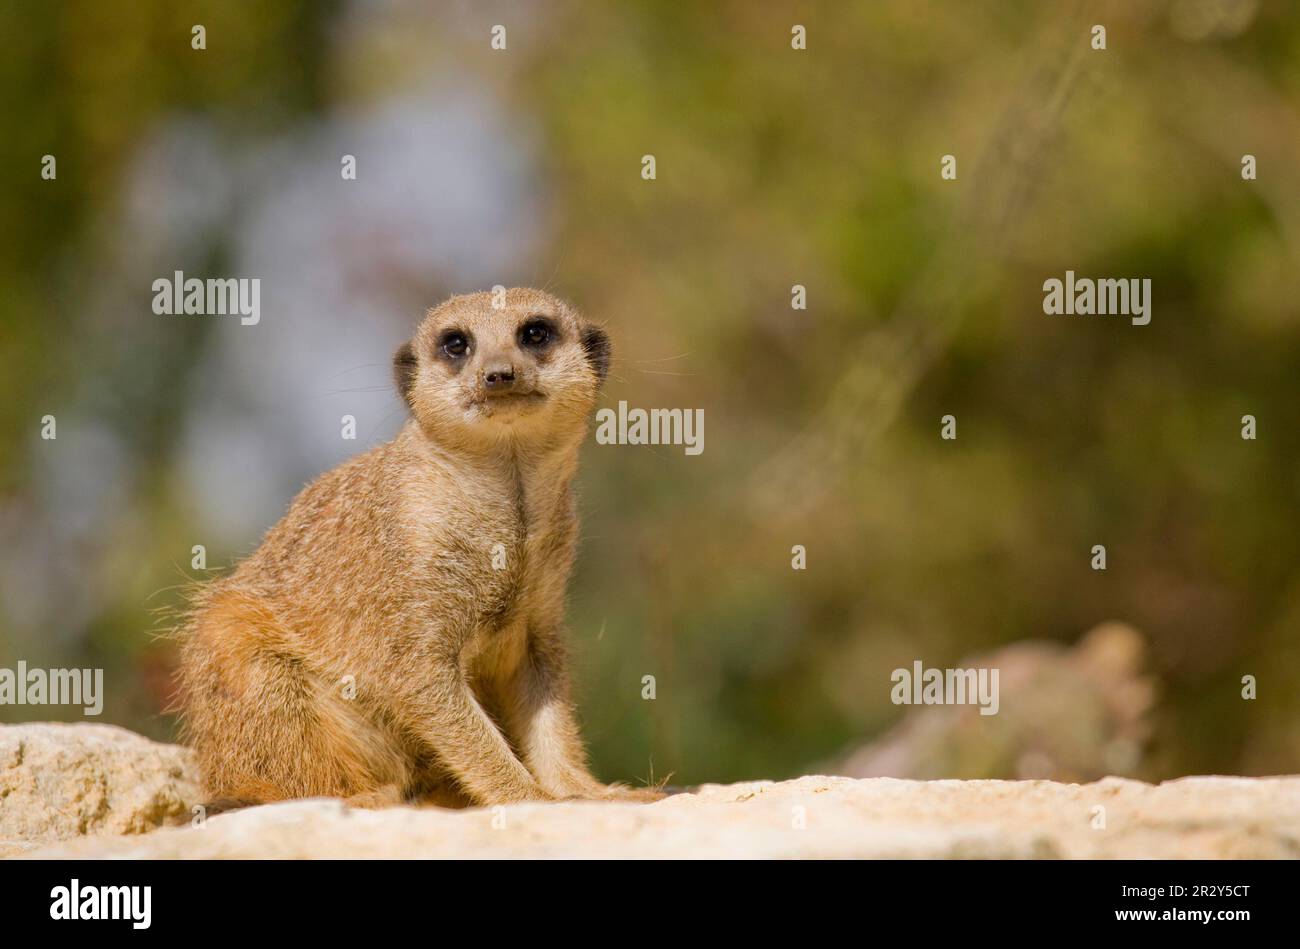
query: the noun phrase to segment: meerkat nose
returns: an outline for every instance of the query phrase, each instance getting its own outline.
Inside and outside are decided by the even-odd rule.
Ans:
[[[490,390],[507,390],[512,387],[515,381],[515,375],[513,366],[506,364],[498,364],[484,368],[483,381],[485,387]]]

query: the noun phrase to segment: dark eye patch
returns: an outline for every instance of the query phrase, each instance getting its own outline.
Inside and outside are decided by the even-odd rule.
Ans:
[[[554,323],[545,317],[533,316],[523,323],[518,332],[518,341],[521,348],[537,350],[544,348],[552,343],[557,337],[557,332]]]
[[[468,332],[453,328],[445,329],[439,336],[437,346],[439,355],[455,360],[461,359],[468,355],[472,347],[472,336]]]

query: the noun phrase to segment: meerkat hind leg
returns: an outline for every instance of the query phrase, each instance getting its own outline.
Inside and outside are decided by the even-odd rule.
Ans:
[[[249,803],[318,796],[398,801],[409,780],[409,766],[389,735],[366,718],[355,702],[346,699],[313,668],[297,643],[259,603],[241,595],[213,605],[200,620],[194,646],[187,657],[191,690],[198,692],[191,701],[186,724],[198,755],[205,787],[214,798],[234,799]]]

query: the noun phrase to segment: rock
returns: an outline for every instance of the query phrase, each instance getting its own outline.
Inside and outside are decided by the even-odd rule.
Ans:
[[[37,850],[32,857],[112,858],[685,858],[1300,858],[1300,779],[1187,778],[1155,786],[1113,777],[1087,786],[1037,781],[931,781],[806,777],[791,781],[708,786],[649,805],[578,802],[453,811],[404,807],[378,811],[350,810],[337,800],[316,799],[264,806],[212,817],[203,826],[161,830],[146,836],[86,839]],[[1096,826],[1099,806],[1104,808],[1104,827]]]
[[[189,818],[188,804],[198,799],[191,758],[184,749],[155,743],[117,728],[95,725],[31,725],[0,728],[0,831],[11,854],[39,858],[547,858],[570,857],[605,858],[1261,858],[1300,857],[1300,777],[1257,778],[1193,777],[1153,785],[1114,777],[1083,785],[1043,781],[859,779],[811,776],[788,781],[703,786],[650,805],[579,802],[462,810],[402,807],[374,811],[351,809],[338,800],[317,799],[262,806],[215,816],[197,826],[155,827]]]
[[[1155,694],[1154,682],[1142,673],[1145,645],[1140,633],[1123,623],[1105,623],[1092,630],[1071,648],[1049,641],[1020,641],[988,654],[964,659],[956,668],[999,670],[1000,706],[997,715],[983,716],[976,705],[911,706],[897,725],[877,739],[822,767],[830,773],[859,778],[887,776],[920,779],[947,777],[976,778],[1018,777],[1076,782],[1093,781],[1111,773],[1140,773]]]
[[[0,856],[7,856],[60,840],[87,835],[137,835],[189,817],[189,806],[200,798],[193,759],[186,749],[154,742],[121,728],[109,725],[40,723],[0,727]]]

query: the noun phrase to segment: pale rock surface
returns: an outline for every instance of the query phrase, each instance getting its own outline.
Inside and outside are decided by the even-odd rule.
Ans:
[[[112,725],[40,723],[0,727],[0,856],[7,856],[54,841],[88,835],[140,834],[189,816],[189,804],[200,796],[192,756],[185,748],[155,742]]]
[[[0,729],[0,837],[8,838],[9,853],[42,858],[371,858],[701,858],[1273,858],[1300,857],[1300,778],[1193,777],[1153,785],[1111,777],[1087,785],[1038,781],[858,779],[810,776],[788,781],[703,786],[650,805],[574,802],[454,811],[406,807],[377,811],[349,809],[340,801],[319,799],[270,805],[214,816],[201,824],[142,831],[189,816],[189,804],[198,800],[189,754],[107,726],[17,726]]]

